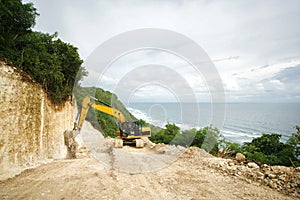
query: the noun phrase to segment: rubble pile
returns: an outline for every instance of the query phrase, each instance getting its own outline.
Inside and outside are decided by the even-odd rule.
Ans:
[[[239,154],[238,159],[227,159],[214,157],[203,160],[209,168],[210,167],[215,168],[225,176],[233,176],[238,177],[250,183],[256,184],[261,184],[265,185],[282,193],[290,195],[297,197],[300,197],[300,167],[297,168],[281,166],[270,166],[265,164],[259,165],[253,162],[249,162],[243,159],[242,160]]]

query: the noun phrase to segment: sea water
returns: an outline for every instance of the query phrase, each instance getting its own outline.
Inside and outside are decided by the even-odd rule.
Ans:
[[[277,133],[282,134],[281,141],[285,142],[292,134],[296,132],[295,126],[300,124],[300,103],[227,103],[225,106],[225,113],[223,117],[223,126],[221,126],[220,130],[227,140],[238,143],[249,142],[254,138],[261,136],[262,133]],[[152,124],[162,127],[167,123],[174,123],[182,129],[199,128],[211,125],[214,126],[212,119],[215,114],[212,110],[213,105],[209,103],[198,103],[195,107],[195,104],[181,103],[130,103],[128,106],[130,112],[132,112],[136,117],[147,121]]]

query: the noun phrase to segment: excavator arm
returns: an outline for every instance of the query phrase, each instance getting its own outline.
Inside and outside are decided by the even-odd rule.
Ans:
[[[90,107],[92,107],[97,110],[110,115],[118,119],[119,123],[119,125],[126,121],[126,119],[122,112],[97,99],[96,98],[87,96],[83,100],[81,105],[81,109],[76,118],[76,120],[74,123],[74,127],[72,131],[65,131],[64,136],[66,145],[69,149],[76,148],[76,144],[75,139],[78,134],[79,134],[85,120]],[[91,98],[101,103],[98,104],[90,102]],[[71,152],[75,152],[72,149]],[[70,156],[73,157],[75,156]]]
[[[124,115],[123,116],[122,112],[114,108],[106,106],[107,105],[103,105],[92,103],[91,106],[92,107],[97,110],[112,116],[116,118],[117,120],[118,118],[118,121],[122,123],[126,121],[126,119]]]
[[[88,96],[83,99],[81,107],[81,110],[79,114],[79,118],[77,124],[75,122],[75,126],[74,129],[81,129],[84,121],[87,115],[88,111],[90,107],[94,108],[94,109],[102,112],[112,116],[116,118],[119,122],[120,123],[122,123],[126,121],[126,119],[122,112],[101,101],[93,97],[91,97]],[[92,98],[97,101],[101,103],[100,104],[92,103],[91,104],[90,99]]]

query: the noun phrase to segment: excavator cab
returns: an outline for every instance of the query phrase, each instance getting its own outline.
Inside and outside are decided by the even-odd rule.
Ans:
[[[142,134],[142,128],[141,124],[137,121],[128,121],[121,123],[120,128],[120,130],[121,134],[127,137],[130,136],[141,136]]]
[[[135,139],[143,137],[150,137],[151,135],[151,131],[149,127],[145,127],[141,125],[139,121],[126,121],[121,123],[117,126],[119,126],[119,130],[116,136],[122,137],[124,139]]]

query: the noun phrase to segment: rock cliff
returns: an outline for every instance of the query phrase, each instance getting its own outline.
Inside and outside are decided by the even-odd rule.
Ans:
[[[42,87],[25,74],[18,69],[7,65],[4,63],[0,63],[0,122],[0,179],[13,175],[29,167],[35,166],[40,163],[54,159],[65,158],[67,149],[64,144],[63,132],[68,129],[72,129],[73,123],[73,107],[71,101],[67,102],[59,107],[54,105],[48,98]]]

